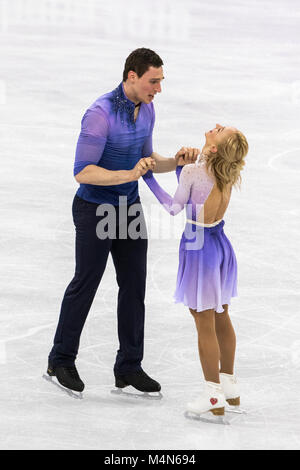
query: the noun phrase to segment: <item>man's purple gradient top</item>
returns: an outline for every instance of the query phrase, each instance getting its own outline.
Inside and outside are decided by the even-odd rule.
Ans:
[[[138,118],[134,122],[134,114],[135,104],[125,96],[123,82],[115,90],[99,97],[87,110],[82,118],[81,129],[77,144],[74,168],[74,177],[88,165],[96,165],[109,170],[131,170],[141,158],[150,156],[153,152],[152,141],[152,135],[155,119],[154,104],[141,103]],[[135,202],[138,196],[138,181],[132,181],[121,185],[105,186],[86,184],[80,184],[77,195],[87,201],[101,204],[106,203],[119,206],[119,196],[127,196],[127,204]]]

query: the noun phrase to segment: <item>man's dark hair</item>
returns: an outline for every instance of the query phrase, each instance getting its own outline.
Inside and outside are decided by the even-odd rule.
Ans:
[[[123,79],[124,83],[127,80],[129,71],[133,71],[137,74],[139,78],[148,70],[150,66],[157,68],[162,67],[163,63],[162,59],[153,51],[149,49],[145,48],[139,48],[130,53],[126,60],[124,69],[123,74]]]

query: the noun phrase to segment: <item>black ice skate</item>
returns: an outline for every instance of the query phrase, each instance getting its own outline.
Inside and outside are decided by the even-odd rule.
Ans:
[[[48,364],[47,375],[49,376],[43,375],[43,378],[52,383],[67,393],[73,398],[82,399],[82,392],[84,389],[84,384],[80,378],[77,370],[75,366],[62,366],[54,367],[50,364]],[[55,377],[59,383],[52,381],[52,377]],[[73,393],[77,391],[79,393]]]
[[[160,393],[161,387],[159,383],[151,378],[142,370],[139,371],[122,375],[115,375],[115,383],[116,389],[111,392],[119,395],[124,395],[136,398],[143,398],[155,400],[158,400],[162,398],[162,394]],[[124,392],[123,389],[128,386],[132,386],[137,390],[143,393],[138,393]]]

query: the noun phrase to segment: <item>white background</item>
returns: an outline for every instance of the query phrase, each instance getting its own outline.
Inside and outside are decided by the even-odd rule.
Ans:
[[[0,447],[6,449],[299,449],[299,370],[300,350],[299,327],[299,243],[300,105],[299,48],[300,10],[298,0],[205,1],[199,0],[106,1],[86,0],[0,0],[0,112],[1,174],[0,194],[1,246],[0,415]],[[235,249],[239,265],[239,297],[232,302],[231,311],[238,342],[236,371],[242,390],[241,399],[247,415],[233,418],[229,427],[186,420],[183,415],[186,402],[200,394],[203,382],[193,321],[185,306],[172,302],[176,277],[179,236],[183,224],[177,226],[177,238],[150,237],[149,246],[144,370],[162,383],[163,400],[155,402],[119,398],[110,393],[114,383],[112,370],[117,347],[116,316],[117,285],[111,258],[83,331],[77,367],[86,385],[84,400],[74,400],[41,378],[45,371],[64,291],[74,272],[74,231],[71,213],[71,204],[77,185],[72,174],[75,148],[83,112],[98,96],[115,88],[121,81],[125,58],[137,47],[151,47],[163,58],[165,78],[162,94],[155,97],[156,119],[153,148],[164,156],[173,156],[182,145],[203,146],[204,132],[218,123],[237,126],[247,136],[250,146],[241,192],[235,191],[226,218],[225,230]],[[140,193],[146,212],[157,201],[141,180]],[[158,176],[163,187],[173,194],[176,187],[176,175],[169,173]],[[157,229],[158,218],[148,219],[149,229]],[[160,207],[159,213],[164,221],[170,216]]]

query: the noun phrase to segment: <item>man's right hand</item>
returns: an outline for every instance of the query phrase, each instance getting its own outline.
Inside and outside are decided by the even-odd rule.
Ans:
[[[140,159],[133,169],[131,170],[132,174],[132,180],[134,181],[138,180],[141,176],[145,175],[149,170],[154,170],[156,163],[154,159],[150,157],[146,157],[141,159]]]

